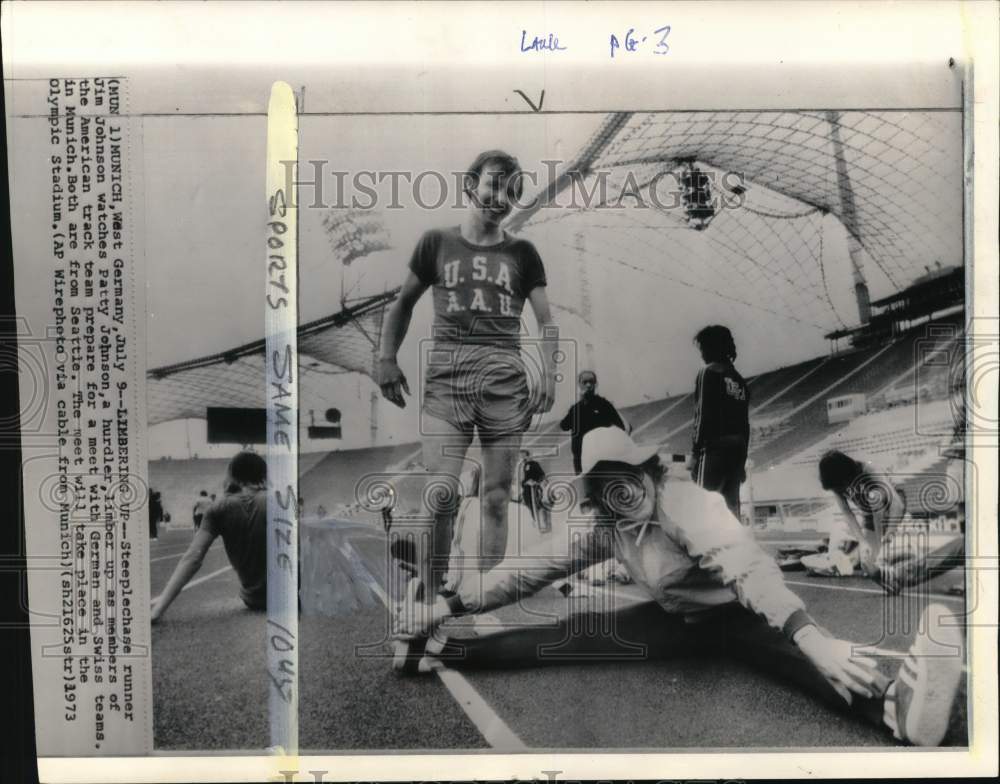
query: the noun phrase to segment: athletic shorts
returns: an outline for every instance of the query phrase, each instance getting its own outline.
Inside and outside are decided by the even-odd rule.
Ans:
[[[523,433],[529,426],[533,412],[528,380],[528,369],[519,350],[477,345],[448,345],[431,348],[424,357],[425,368],[421,429],[422,435],[448,435],[434,420],[442,420],[466,434],[478,430],[481,438]]]

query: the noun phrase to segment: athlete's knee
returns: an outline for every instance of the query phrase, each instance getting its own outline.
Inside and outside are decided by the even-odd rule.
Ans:
[[[492,485],[487,485],[483,494],[483,502],[484,510],[487,514],[496,515],[501,513],[505,514],[507,505],[510,499],[510,491],[508,486],[494,484]]]
[[[431,514],[435,515],[448,514],[454,514],[457,510],[459,503],[459,482],[457,477],[443,476],[436,476],[428,481],[424,491],[424,499],[427,507]]]

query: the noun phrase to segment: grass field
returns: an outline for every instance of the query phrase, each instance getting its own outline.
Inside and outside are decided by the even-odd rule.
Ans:
[[[715,659],[558,664],[532,668],[457,672],[400,679],[391,669],[385,637],[387,614],[382,606],[369,607],[334,619],[303,615],[300,621],[300,748],[305,752],[360,750],[619,749],[880,747],[897,745],[888,733],[826,707],[792,687],[737,662]],[[267,747],[264,615],[247,611],[238,597],[238,582],[217,540],[200,572],[153,631],[154,732],[157,750],[249,750]],[[916,621],[927,599],[942,602],[961,617],[965,599],[945,592],[962,578],[955,572],[933,581],[922,594],[887,598],[863,578],[824,580],[797,572],[786,575],[790,588],[802,597],[815,618],[833,634],[888,651],[906,651],[914,636]],[[161,591],[193,533],[169,530],[152,543],[152,593]],[[359,537],[354,545],[363,563],[383,587],[386,573],[383,546],[377,537]],[[945,743],[965,746],[964,689],[961,711]],[[879,666],[892,675],[898,660],[886,656]],[[768,537],[763,546],[775,549],[781,542]],[[890,635],[882,632],[890,623],[896,627]]]

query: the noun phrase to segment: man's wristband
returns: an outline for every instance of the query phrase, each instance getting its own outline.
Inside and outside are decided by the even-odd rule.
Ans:
[[[803,610],[799,609],[792,613],[784,624],[782,630],[787,638],[796,643],[798,642],[796,638],[802,634],[808,634],[819,630],[813,619]],[[812,628],[812,632],[806,630]]]

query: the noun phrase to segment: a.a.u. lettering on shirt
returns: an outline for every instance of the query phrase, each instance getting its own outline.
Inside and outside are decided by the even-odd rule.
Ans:
[[[443,266],[444,273],[443,280],[444,287],[449,289],[446,312],[451,313],[465,310],[484,313],[498,312],[504,316],[516,316],[513,307],[513,292],[510,269],[507,262],[478,255],[471,258],[471,265],[461,259],[446,262]],[[479,286],[468,284],[481,283],[486,285]]]

